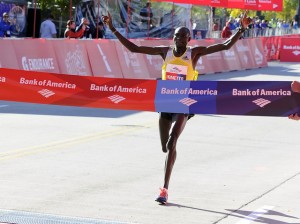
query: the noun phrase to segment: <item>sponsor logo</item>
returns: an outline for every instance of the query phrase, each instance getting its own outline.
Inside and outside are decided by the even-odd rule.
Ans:
[[[28,58],[24,56],[23,56],[21,60],[22,62],[23,69],[26,70],[31,71],[31,70],[35,71],[46,70],[53,70],[55,69],[54,64],[54,59],[52,58]]]
[[[246,0],[246,3],[249,4],[256,4],[256,0]]]
[[[298,56],[300,53],[300,51],[296,50],[292,52],[295,56]]]
[[[257,106],[258,106],[262,108],[262,107],[266,106],[266,105],[271,103],[271,101],[261,98],[258,99],[251,102],[255,103]]]
[[[43,96],[43,97],[48,98],[56,94],[52,91],[47,89],[43,89],[37,92]]]
[[[0,82],[4,82],[2,83],[6,82],[6,77],[3,76],[2,78],[0,75]]]
[[[273,4],[273,9],[278,7],[278,5],[277,4]]]
[[[179,102],[187,106],[191,106],[191,105],[196,103],[199,102],[195,100],[190,98],[184,98],[179,101]]]
[[[87,68],[85,64],[85,61],[84,52],[79,45],[76,45],[76,50],[71,50],[66,54],[65,63],[67,71],[68,74],[87,75]]]
[[[298,45],[283,45],[283,49],[288,50],[300,50],[300,46]]]
[[[126,98],[123,97],[119,95],[113,95],[109,97],[108,97],[113,103],[117,104],[122,101],[126,99]]]
[[[173,67],[170,71],[170,72],[179,73],[182,71],[182,70],[177,67]]]
[[[186,75],[182,74],[171,74],[173,73],[169,74],[167,71],[166,78],[168,80],[186,80]]]

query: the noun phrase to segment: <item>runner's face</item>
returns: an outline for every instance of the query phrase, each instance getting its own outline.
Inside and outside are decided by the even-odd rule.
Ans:
[[[183,28],[178,28],[180,29],[176,29],[174,35],[173,39],[174,43],[177,47],[186,47],[188,43],[190,40],[190,36],[188,32]]]

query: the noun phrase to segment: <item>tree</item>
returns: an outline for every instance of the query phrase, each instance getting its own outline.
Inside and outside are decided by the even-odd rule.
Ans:
[[[62,19],[66,21],[66,20],[70,19],[70,7],[76,6],[82,0],[38,0],[37,2],[41,10],[42,16],[44,19],[49,13],[53,14],[55,18],[59,18],[62,17]],[[70,5],[71,1],[72,2],[71,6]]]

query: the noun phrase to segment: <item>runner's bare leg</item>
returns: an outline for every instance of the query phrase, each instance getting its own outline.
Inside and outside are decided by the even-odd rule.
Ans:
[[[176,158],[177,155],[176,148],[177,141],[180,135],[184,129],[187,121],[189,117],[183,114],[178,114],[177,118],[173,127],[167,143],[168,154],[166,159],[165,168],[165,173],[164,188],[168,189],[170,179],[172,171]]]
[[[161,116],[161,113],[159,119],[159,125],[160,137],[162,148],[162,150],[165,154],[167,151],[167,144],[169,137],[170,130],[172,125],[172,120],[170,120]]]

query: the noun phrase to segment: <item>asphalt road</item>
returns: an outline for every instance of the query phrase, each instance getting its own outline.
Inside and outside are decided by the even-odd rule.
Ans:
[[[152,224],[161,223],[184,224],[300,224],[300,158],[299,137],[300,123],[281,117],[220,116],[206,115],[198,115],[190,120],[178,143],[178,154],[169,190],[169,204],[165,206],[159,205],[154,201],[163,183],[164,161],[165,157],[160,148],[158,128],[158,113],[147,112],[124,111],[28,104],[0,101],[0,222],[15,223],[129,223]],[[300,64],[272,62],[269,67],[244,71],[204,75],[199,78],[204,80],[300,80]]]

